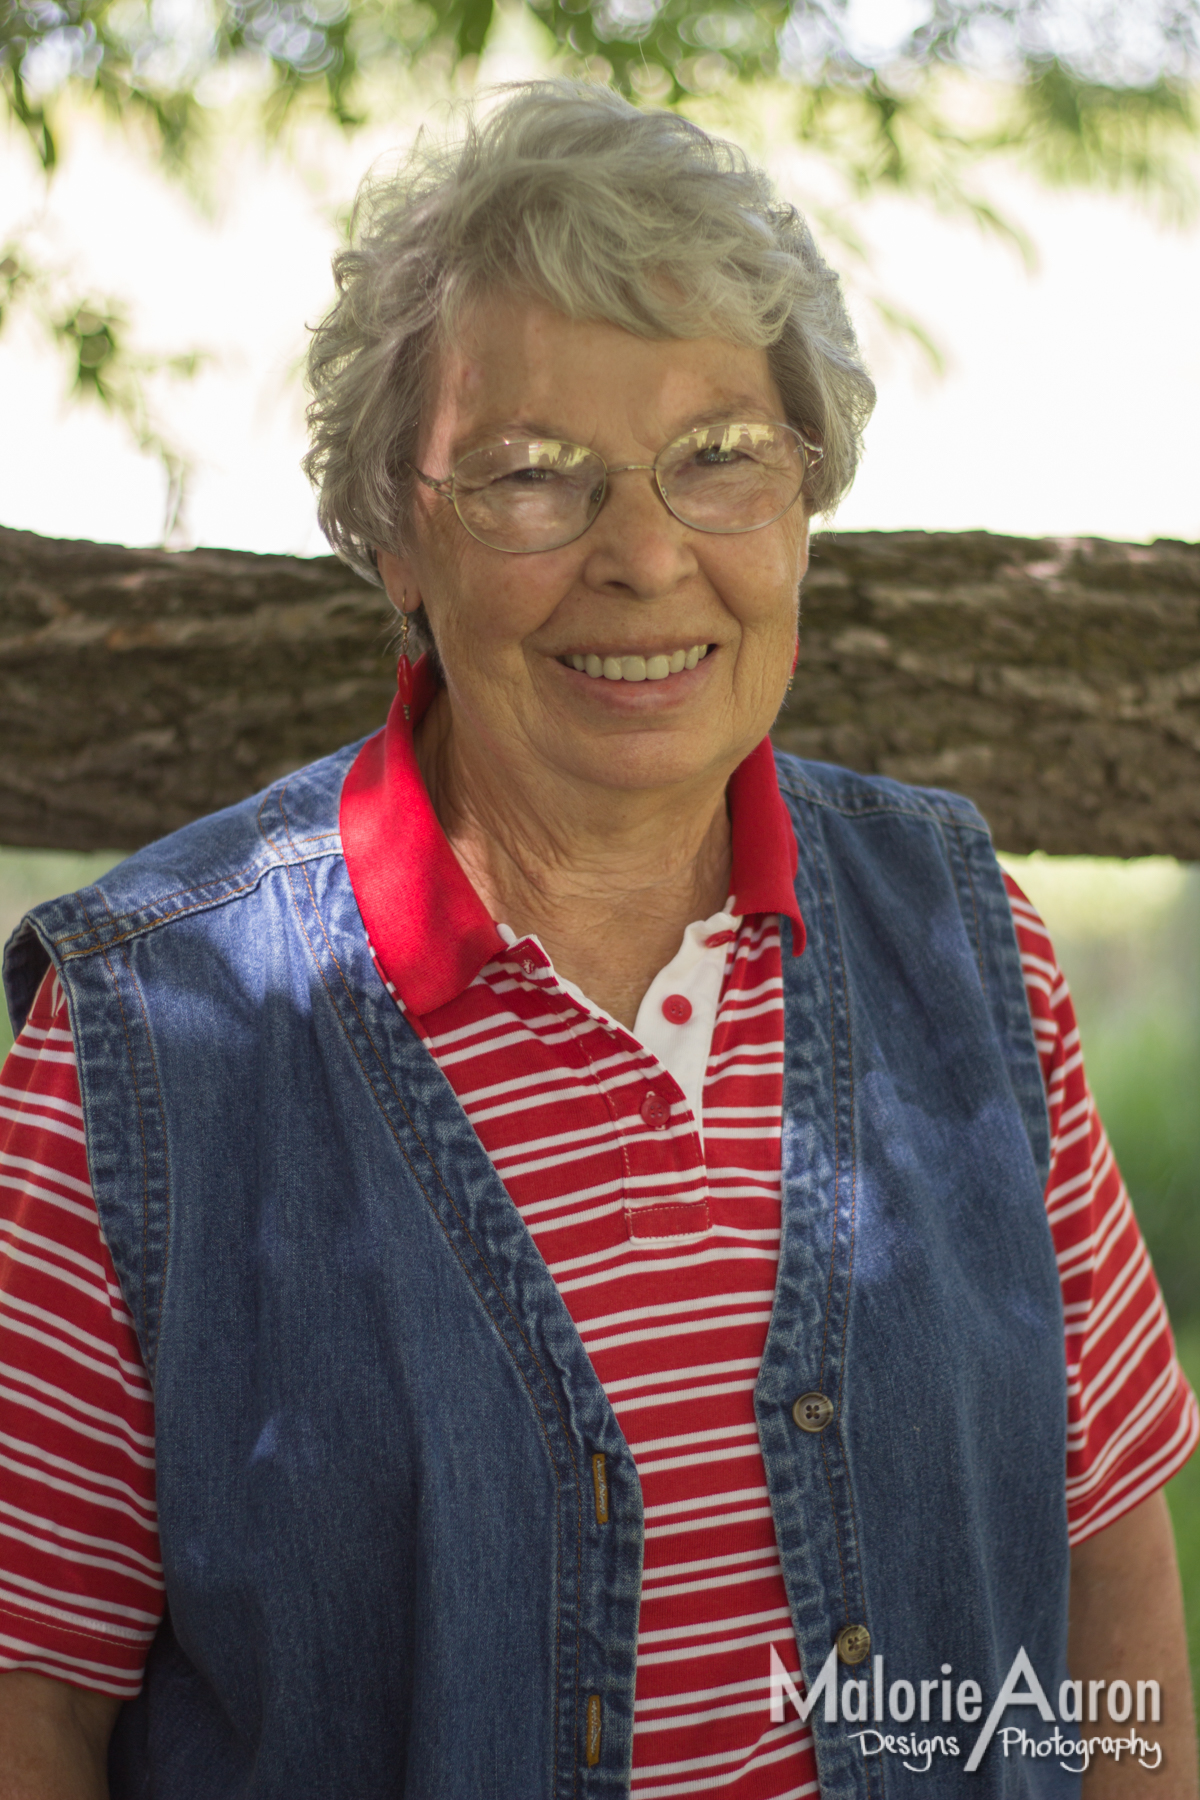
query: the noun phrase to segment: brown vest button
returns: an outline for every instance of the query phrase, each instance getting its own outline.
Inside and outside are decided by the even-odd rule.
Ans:
[[[834,1416],[834,1403],[826,1396],[818,1392],[810,1392],[798,1397],[792,1408],[792,1416],[796,1425],[805,1432],[813,1433],[822,1432]]]
[[[841,1662],[847,1665],[854,1666],[864,1661],[869,1653],[871,1645],[870,1633],[864,1625],[850,1625],[843,1628],[839,1633],[836,1640],[838,1655]]]

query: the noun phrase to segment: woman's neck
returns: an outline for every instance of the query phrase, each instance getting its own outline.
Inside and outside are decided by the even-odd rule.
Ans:
[[[521,935],[537,935],[558,971],[629,1028],[653,976],[678,952],[686,925],[720,910],[730,892],[731,834],[720,775],[685,792],[584,790],[553,776],[493,767],[451,732],[448,708],[441,696],[416,732],[417,760],[437,816],[462,868],[492,916]]]

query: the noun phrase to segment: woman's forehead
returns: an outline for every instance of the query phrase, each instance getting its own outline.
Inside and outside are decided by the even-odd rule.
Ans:
[[[572,319],[541,302],[506,296],[473,307],[437,356],[421,433],[422,451],[455,453],[482,433],[552,435],[590,443],[613,432],[646,437],[657,448],[668,437],[710,418],[747,414],[780,417],[782,404],[763,348],[716,338],[643,338],[607,321]]]

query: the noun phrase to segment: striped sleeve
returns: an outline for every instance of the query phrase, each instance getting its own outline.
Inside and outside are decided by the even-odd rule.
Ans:
[[[0,1075],[0,1668],[31,1670],[121,1698],[137,1695],[150,1642],[163,1610],[155,1501],[153,1404],[133,1324],[124,1304],[90,1189],[77,1072],[67,1014],[56,978],[48,974]]]
[[[1068,1382],[1067,1502],[1071,1544],[1084,1541],[1134,1508],[1177,1472],[1195,1447],[1200,1430],[1197,1404],[1177,1362],[1164,1304],[1127,1193],[1087,1085],[1072,1001],[1042,920],[1013,879],[1005,874],[1049,1107],[1052,1141],[1046,1202],[1063,1291]]]

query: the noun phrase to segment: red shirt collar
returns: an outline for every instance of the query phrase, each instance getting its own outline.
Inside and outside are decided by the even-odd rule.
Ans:
[[[459,864],[437,820],[417,766],[412,734],[439,688],[423,656],[414,668],[410,723],[398,698],[391,706],[386,726],[365,742],[344,780],[340,805],[340,830],[348,875],[370,942],[383,970],[409,1011],[423,1018],[452,999],[471,983],[485,963],[506,948],[497,928]],[[732,828],[733,911],[738,914],[777,912],[792,919],[794,954],[804,949],[805,932],[793,887],[799,856],[791,821],[779,793],[770,741],[765,738],[735,771],[727,788]]]

